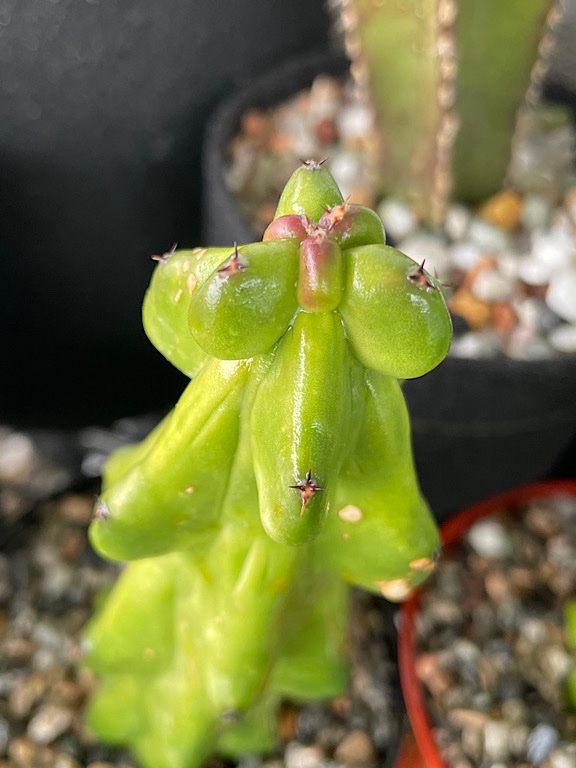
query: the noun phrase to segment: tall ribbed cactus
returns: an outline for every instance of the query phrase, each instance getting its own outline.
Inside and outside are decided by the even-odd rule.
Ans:
[[[451,191],[458,200],[475,204],[501,189],[508,168],[518,112],[524,103],[533,103],[538,96],[553,41],[553,31],[562,13],[563,0],[329,0],[338,18],[352,64],[353,75],[374,108],[380,137],[380,184],[382,191],[407,197],[425,220],[439,224]]]
[[[398,379],[423,375],[443,359],[450,343],[451,325],[440,284],[418,264],[386,244],[382,224],[371,210],[345,202],[327,169],[310,161],[297,170],[288,183],[263,242],[238,247],[174,251],[160,258],[144,303],[144,323],[150,339],[174,365],[194,377],[172,413],[139,445],[121,450],[108,463],[90,534],[95,548],[105,556],[131,562],[86,634],[86,662],[102,680],[90,708],[90,724],[106,741],[129,744],[146,768],[193,768],[214,751],[229,754],[266,750],[274,743],[274,715],[282,697],[315,698],[341,694],[346,681],[344,642],[348,583],[400,600],[432,570],[438,542],[437,529],[418,488],[412,461],[408,417]]]

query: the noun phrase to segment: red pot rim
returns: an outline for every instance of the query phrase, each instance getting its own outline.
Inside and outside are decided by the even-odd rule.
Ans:
[[[449,768],[443,760],[433,735],[431,723],[428,718],[423,691],[415,671],[415,617],[419,610],[420,590],[401,606],[398,642],[399,670],[406,707],[414,735],[424,761],[426,768]],[[498,495],[476,504],[462,511],[445,523],[441,528],[441,538],[444,545],[453,544],[459,541],[465,532],[477,519],[503,508],[511,508],[522,504],[532,499],[543,498],[559,494],[566,494],[576,496],[576,480],[552,480],[527,485]]]

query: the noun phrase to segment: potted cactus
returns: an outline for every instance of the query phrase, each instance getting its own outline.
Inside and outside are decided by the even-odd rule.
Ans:
[[[89,708],[89,725],[108,742],[129,744],[144,768],[194,768],[214,752],[230,756],[267,750],[274,744],[274,717],[283,698],[311,699],[340,696],[346,683],[345,628],[350,583],[398,602],[433,571],[438,547],[437,529],[418,485],[412,461],[408,415],[398,380],[423,375],[441,362],[450,345],[451,323],[440,283],[419,264],[386,244],[380,219],[369,209],[345,202],[330,173],[318,162],[305,162],[290,178],[262,242],[241,246],[170,252],[160,257],[142,309],[147,335],[168,360],[192,378],[176,407],[142,443],[120,450],[108,460],[90,534],[94,548],[107,558],[131,561],[86,633],[84,662],[101,681]]]
[[[269,106],[309,85],[319,72],[341,73],[349,68],[356,83],[356,96],[375,114],[375,129],[366,140],[362,116],[347,157],[355,154],[361,141],[370,160],[362,172],[371,182],[368,197],[391,194],[403,201],[413,220],[419,221],[417,238],[431,270],[435,252],[453,247],[444,226],[463,210],[462,203],[475,208],[490,198],[479,214],[465,214],[481,244],[466,242],[463,251],[486,257],[501,286],[500,266],[530,262],[540,241],[527,232],[517,237],[494,227],[494,211],[519,204],[511,152],[529,131],[533,106],[539,99],[562,13],[562,4],[549,2],[513,3],[436,2],[372,3],[361,0],[343,0],[330,5],[344,36],[349,62],[318,57],[291,66],[259,82],[224,105],[208,131],[205,160],[206,230],[210,238],[249,237],[250,228],[226,182],[230,173],[228,155],[244,114],[251,107]],[[496,351],[489,357],[471,359],[452,356],[428,378],[407,382],[404,389],[412,416],[415,455],[421,483],[437,514],[444,516],[491,493],[545,476],[574,435],[576,412],[572,394],[576,372],[574,353],[549,354],[529,360],[521,350],[514,359]],[[540,168],[523,191],[551,208],[563,191],[554,190]],[[483,301],[471,298],[488,318],[505,313],[513,325],[517,301]],[[522,293],[519,312],[543,309],[534,296],[539,292],[540,299],[547,288],[516,281]],[[500,254],[481,236],[495,233],[508,250]],[[275,146],[261,167],[279,164]],[[447,486],[438,468],[449,468],[454,480]],[[319,150],[329,155],[338,151],[329,145]],[[247,183],[254,185],[254,166]],[[399,241],[400,250],[411,251]]]

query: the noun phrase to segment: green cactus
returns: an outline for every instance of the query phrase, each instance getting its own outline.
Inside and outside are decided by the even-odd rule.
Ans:
[[[90,533],[92,544],[106,557],[132,561],[87,631],[85,662],[101,680],[89,709],[89,725],[106,741],[129,744],[145,768],[194,768],[214,751],[227,755],[266,750],[273,746],[275,713],[284,696],[307,699],[340,695],[346,684],[345,631],[349,583],[400,600],[432,570],[439,541],[436,527],[419,490],[412,461],[408,416],[397,378],[422,375],[441,362],[449,347],[451,327],[440,284],[418,264],[386,245],[382,226],[372,212],[344,202],[329,172],[311,161],[294,172],[263,242],[229,249],[171,252],[160,259],[144,303],[145,328],[155,345],[176,366],[194,376],[172,413],[139,445],[123,449],[109,460]]]
[[[527,96],[530,103],[537,97],[552,44],[551,31],[561,14],[559,1],[548,0],[331,0],[352,64],[352,72],[374,109],[380,141],[378,185],[381,193],[393,193],[409,200],[423,219],[434,224],[441,223],[449,194],[468,204],[477,204],[501,189],[507,173],[519,112]]]

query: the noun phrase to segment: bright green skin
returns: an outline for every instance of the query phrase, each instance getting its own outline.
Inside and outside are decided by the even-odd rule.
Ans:
[[[109,461],[104,474],[104,489],[90,533],[94,547],[110,558],[132,560],[86,633],[86,661],[102,682],[89,707],[89,724],[106,741],[129,744],[144,768],[196,768],[214,751],[228,756],[272,749],[276,710],[285,696],[301,699],[339,696],[346,686],[345,630],[349,582],[398,599],[423,579],[438,547],[438,533],[416,483],[411,452],[408,417],[398,382],[389,372],[395,356],[402,375],[435,366],[449,344],[450,324],[440,290],[416,287],[405,280],[406,257],[384,245],[384,234],[371,215],[346,205],[325,168],[299,168],[284,193],[277,215],[288,217],[269,230],[267,242],[229,250],[175,253],[159,263],[145,300],[146,329],[158,348],[182,370],[195,374],[174,410],[140,445],[122,449]],[[423,334],[423,340],[405,349],[404,321]],[[246,269],[218,272],[233,258],[245,259]],[[307,260],[305,301],[299,292],[303,259]],[[308,238],[327,242],[329,247],[312,248]],[[349,519],[350,508],[361,510],[361,518]],[[231,325],[244,328],[240,335],[228,331]],[[239,281],[221,282],[222,273]],[[360,329],[364,310],[368,331]],[[372,291],[370,281],[385,288]]]
[[[566,644],[568,648],[574,656],[575,663],[573,668],[570,673],[566,682],[566,693],[569,707],[576,712],[576,599],[569,602],[565,609],[564,617]]]

